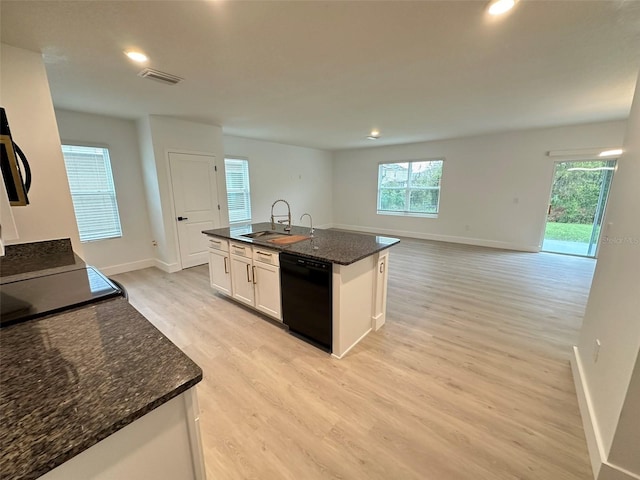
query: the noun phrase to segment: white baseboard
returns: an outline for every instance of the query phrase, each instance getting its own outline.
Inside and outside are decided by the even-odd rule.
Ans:
[[[138,270],[155,266],[155,262],[154,259],[146,259],[138,261],[104,267],[100,267],[99,270],[104,274],[108,276],[115,275],[131,271]]]
[[[154,266],[159,269],[168,273],[173,273],[177,272],[181,270],[180,265],[176,263],[169,264],[158,259],[154,259]]]
[[[452,243],[472,245],[494,248],[538,253],[540,249],[538,245],[525,245],[508,242],[475,238],[433,234],[420,232],[378,228],[379,227],[365,227],[352,225],[338,224],[334,224],[333,227],[340,229],[371,233],[389,236],[396,236],[421,239],[438,241]]]
[[[610,463],[604,450],[587,385],[578,348],[579,347],[573,346],[573,355],[570,362],[584,430],[594,478],[598,480],[640,480],[640,475],[628,471],[616,465]]]
[[[604,458],[599,432],[597,434],[597,424],[594,419],[592,405],[584,377],[582,365],[577,346],[573,346],[573,355],[570,360],[573,377],[585,434],[586,440],[594,478],[598,478]]]
[[[327,223],[325,224],[319,225],[314,227],[314,228],[321,229],[328,229],[333,228],[333,224],[331,223]]]

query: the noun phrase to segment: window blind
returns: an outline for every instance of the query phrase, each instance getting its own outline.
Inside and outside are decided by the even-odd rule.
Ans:
[[[122,233],[108,149],[104,148],[69,145],[63,145],[62,149],[78,228],[81,242],[86,242],[111,238],[121,237]]]
[[[244,159],[225,158],[225,169],[229,218],[229,223],[249,223],[251,220],[251,207],[250,198],[249,175],[248,160]]]

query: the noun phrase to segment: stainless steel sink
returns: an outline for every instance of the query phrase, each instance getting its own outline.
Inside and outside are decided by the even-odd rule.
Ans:
[[[265,231],[260,231],[242,235],[241,236],[253,239],[265,240],[271,240],[287,236],[289,234],[268,230]]]

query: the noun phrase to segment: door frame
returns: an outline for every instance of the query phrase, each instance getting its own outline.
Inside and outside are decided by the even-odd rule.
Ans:
[[[218,225],[222,226],[221,219],[221,208],[218,175],[219,168],[217,155],[211,152],[186,150],[182,149],[169,148],[165,150],[165,166],[167,174],[168,189],[170,202],[171,224],[172,234],[175,246],[174,254],[176,255],[178,271],[183,269],[182,257],[180,251],[180,245],[176,220],[177,216],[173,188],[173,180],[171,171],[170,154],[181,154],[213,157],[213,162],[215,167],[216,193],[216,201],[219,206],[218,211]],[[225,192],[226,195],[226,187]]]
[[[590,155],[583,154],[579,155],[562,157],[557,157],[553,160],[551,173],[547,198],[539,243],[539,248],[538,253],[554,253],[542,251],[546,230],[546,226],[548,219],[548,211],[550,204],[551,197],[553,190],[557,163],[577,162],[600,161],[615,161],[614,174],[616,172],[620,156],[602,157],[598,157],[597,153]],[[610,186],[606,201],[604,203],[603,209],[604,211],[600,234],[593,257],[587,256],[583,256],[585,258],[591,258],[597,260],[602,238],[606,218],[607,208],[611,187]],[[583,255],[572,255],[574,256],[581,256]],[[573,254],[563,254],[566,255],[571,255]]]

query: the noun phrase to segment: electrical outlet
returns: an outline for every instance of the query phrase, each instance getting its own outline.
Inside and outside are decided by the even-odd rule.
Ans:
[[[594,363],[597,363],[599,355],[599,353],[601,345],[601,341],[598,339],[596,339],[594,343],[593,358]]]

